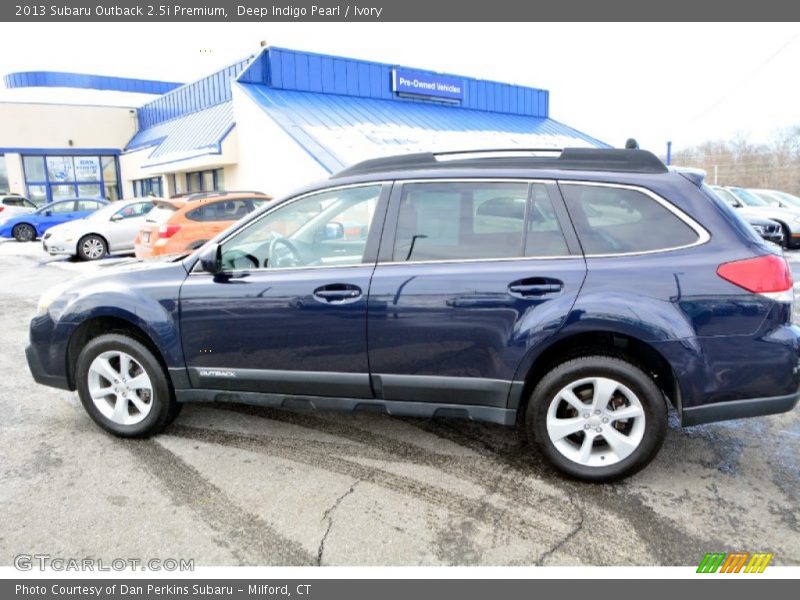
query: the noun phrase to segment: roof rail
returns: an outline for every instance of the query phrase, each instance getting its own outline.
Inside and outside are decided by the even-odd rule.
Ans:
[[[665,173],[669,170],[660,159],[649,151],[634,149],[601,149],[589,148],[535,149],[514,148],[510,149],[492,149],[431,153],[417,153],[391,156],[367,160],[348,167],[331,176],[337,178],[388,171],[452,169],[457,167],[472,168],[494,168],[617,171],[641,173]]]

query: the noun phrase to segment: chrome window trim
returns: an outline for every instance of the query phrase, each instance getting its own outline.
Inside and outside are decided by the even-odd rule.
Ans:
[[[699,246],[707,243],[711,238],[709,232],[696,221],[673,204],[653,191],[641,186],[636,185],[578,180],[564,180],[560,179],[556,182],[560,185],[576,185],[625,189],[640,192],[651,198],[674,215],[693,230],[698,237],[696,241],[690,244],[644,251],[613,253],[589,254],[584,252],[583,257],[588,258],[607,258],[636,256],[670,252]]]
[[[319,194],[354,188],[379,187],[379,199],[385,185],[390,185],[394,182],[390,180],[383,180],[327,187],[304,193],[270,207],[245,226],[251,227],[272,213],[302,199]],[[300,271],[304,270],[361,267],[374,267],[376,263],[360,263],[349,265],[317,265],[296,267],[276,268],[237,269],[223,271],[232,274],[240,273],[279,272]],[[244,229],[245,225],[231,232],[217,242],[221,246]],[[208,272],[194,270],[200,261],[196,260],[188,275],[199,275],[214,276]]]

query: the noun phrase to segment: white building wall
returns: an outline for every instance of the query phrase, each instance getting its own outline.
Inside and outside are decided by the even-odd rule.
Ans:
[[[21,155],[17,153],[4,153],[8,179],[8,191],[14,193],[25,195],[26,191],[24,174]]]
[[[233,90],[234,115],[237,126],[239,144],[238,163],[231,173],[232,182],[226,184],[229,189],[259,190],[277,197],[284,195],[296,188],[320,179],[328,177],[329,173],[304,150],[234,83]]]
[[[0,103],[0,147],[11,148],[123,148],[136,131],[136,115],[133,109],[125,107],[91,106],[50,104],[16,103]]]

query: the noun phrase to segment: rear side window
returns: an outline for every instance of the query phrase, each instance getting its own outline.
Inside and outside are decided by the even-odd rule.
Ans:
[[[561,189],[585,253],[590,254],[616,254],[665,250],[689,245],[698,241],[699,236],[690,226],[652,197],[640,191],[624,188],[588,185],[562,184]]]
[[[78,200],[76,203],[76,211],[92,211],[97,210],[101,206],[99,202],[94,201],[90,200]]]
[[[251,202],[246,199],[235,199],[203,204],[197,208],[192,210],[187,213],[186,217],[191,220],[196,221],[234,221],[238,220],[253,210]]]
[[[461,260],[563,255],[568,254],[563,235],[544,185],[534,183],[532,197],[529,204],[529,184],[521,182],[431,182],[404,185],[399,209],[393,261]]]
[[[24,199],[20,198],[4,198],[2,203],[7,206],[22,207],[27,207]]]

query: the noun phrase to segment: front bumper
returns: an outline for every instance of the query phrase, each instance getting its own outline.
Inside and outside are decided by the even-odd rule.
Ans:
[[[43,239],[42,244],[44,251],[51,255],[72,255],[76,253],[72,247],[74,244],[48,238],[49,239]]]
[[[53,375],[46,372],[43,366],[40,358],[34,347],[29,345],[25,351],[29,369],[35,381],[40,384],[70,391],[70,387],[66,376]]]

